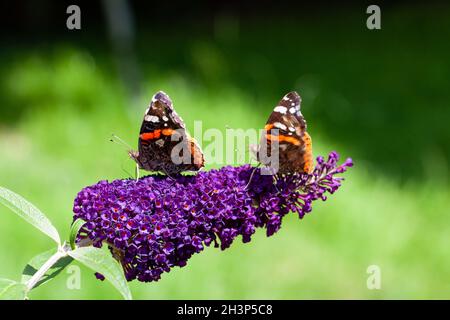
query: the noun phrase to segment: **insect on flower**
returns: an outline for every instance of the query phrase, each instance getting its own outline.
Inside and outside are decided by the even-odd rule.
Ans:
[[[306,131],[306,122],[300,110],[301,98],[297,92],[290,92],[281,99],[271,113],[265,126],[260,145],[252,147],[252,151],[256,156],[257,160],[262,164],[270,166],[275,169],[277,174],[306,173],[311,173],[313,169],[312,143],[310,135]]]
[[[197,171],[204,166],[204,159],[202,151],[195,140],[186,131],[184,122],[174,109],[173,104],[168,95],[159,90],[153,97],[149,106],[145,112],[143,121],[141,126],[138,144],[138,151],[130,151],[129,155],[136,163],[138,168],[150,171],[160,171],[169,176],[185,171]]]

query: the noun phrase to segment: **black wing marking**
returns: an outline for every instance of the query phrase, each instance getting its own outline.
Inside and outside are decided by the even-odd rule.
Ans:
[[[154,95],[150,104],[144,115],[144,118],[141,126],[140,133],[144,133],[151,132],[158,129],[165,129],[169,128],[174,130],[181,129],[186,129],[183,121],[178,115],[174,109],[173,104],[169,96],[162,91],[159,91]]]
[[[280,134],[282,134],[290,136],[295,135],[299,137],[302,136],[303,132],[306,131],[306,122],[300,110],[301,106],[301,98],[297,92],[293,91],[288,93],[282,98],[274,109],[269,118],[266,124],[269,125],[273,125],[274,129],[279,129]]]

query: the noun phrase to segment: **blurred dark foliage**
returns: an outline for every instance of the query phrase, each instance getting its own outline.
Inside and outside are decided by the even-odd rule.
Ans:
[[[365,27],[367,2],[315,3],[252,1],[243,3],[235,1],[163,2],[142,2],[132,1],[131,6],[136,39],[134,45],[141,73],[150,76],[156,73],[177,72],[186,74],[206,92],[215,93],[224,85],[235,87],[246,94],[255,97],[256,104],[247,106],[257,112],[268,113],[278,98],[288,91],[296,89],[303,95],[304,111],[312,130],[320,131],[323,137],[334,143],[347,146],[355,158],[365,159],[376,168],[398,177],[422,177],[424,164],[432,166],[434,157],[450,158],[450,131],[448,127],[450,92],[450,4],[442,2],[431,2],[426,5],[415,2],[378,2],[382,7],[382,30],[370,31]],[[53,44],[66,43],[87,49],[105,69],[115,69],[110,57],[111,46],[101,2],[89,1],[21,1],[1,3],[1,73],[15,57],[17,50],[36,50],[51,54]],[[19,116],[17,104],[4,88],[0,88],[0,118],[12,122]],[[82,31],[68,32],[65,26],[66,6],[73,3],[79,4],[82,9]]]

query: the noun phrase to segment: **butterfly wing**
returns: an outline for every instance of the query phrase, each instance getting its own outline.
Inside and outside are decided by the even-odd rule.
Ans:
[[[265,130],[260,144],[266,143],[266,149],[269,156],[272,142],[277,140],[279,147],[278,151],[279,155],[279,173],[287,173],[302,172],[310,173],[313,168],[312,143],[309,135],[306,131],[306,122],[300,110],[301,99],[297,92],[290,92],[283,97],[274,109],[269,118],[265,126]]]
[[[200,169],[204,164],[202,151],[189,135],[186,131],[184,122],[174,109],[173,104],[169,96],[160,90],[154,95],[150,104],[144,115],[143,122],[141,126],[139,140],[139,153],[138,162],[143,169],[150,171],[163,171],[170,175],[184,171],[195,171]],[[172,151],[177,145],[181,151],[180,156],[183,159],[181,163],[172,161]],[[183,152],[191,153],[187,157],[183,157]]]
[[[141,134],[152,132],[159,129],[169,128],[174,129],[183,129],[185,128],[183,120],[177,115],[173,107],[173,103],[168,95],[161,91],[158,91],[153,97],[149,107],[147,109],[144,114],[144,118],[141,126],[140,133]]]

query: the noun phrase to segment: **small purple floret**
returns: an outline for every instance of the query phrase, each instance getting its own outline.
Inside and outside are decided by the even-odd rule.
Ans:
[[[335,176],[353,165],[352,159],[348,159],[341,165],[337,165],[338,157],[337,152],[331,152],[327,161],[322,157],[317,157],[317,164],[312,174],[297,174],[278,177],[275,181],[273,176],[260,174],[260,169],[255,169],[249,165],[237,167],[226,166],[218,170],[200,172],[194,176],[177,176],[175,182],[164,176],[155,175],[145,177],[137,181],[128,179],[109,182],[101,181],[80,191],[74,202],[74,220],[80,218],[86,221],[83,230],[97,248],[107,243],[115,258],[123,265],[126,277],[130,281],[134,279],[145,282],[160,280],[162,272],[169,272],[172,267],[177,266],[183,267],[192,255],[201,251],[212,243],[223,250],[229,247],[237,236],[242,235],[242,242],[249,242],[257,228],[265,228],[267,236],[271,236],[280,229],[283,217],[290,212],[296,212],[300,218],[312,210],[312,201],[319,199],[326,200],[326,194],[335,192],[340,186],[343,178]],[[251,183],[246,187],[253,170],[255,170]]]

